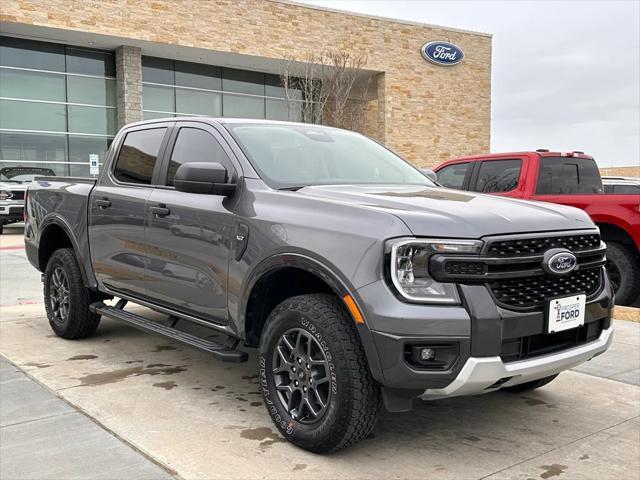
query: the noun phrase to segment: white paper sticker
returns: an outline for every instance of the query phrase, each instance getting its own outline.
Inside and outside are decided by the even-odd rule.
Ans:
[[[90,174],[93,175],[98,175],[99,173],[99,155],[97,154],[90,154],[89,156],[90,170]]]

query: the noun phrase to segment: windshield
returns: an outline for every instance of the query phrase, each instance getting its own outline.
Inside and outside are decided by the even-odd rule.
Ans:
[[[30,182],[37,176],[54,176],[55,174],[52,169],[42,168],[20,167],[8,167],[0,169],[0,180],[22,183]]]
[[[384,147],[362,135],[342,130],[303,124],[225,124],[243,149],[265,182],[273,188],[293,188],[312,185],[359,184],[417,184],[431,186],[435,185],[418,170]]]

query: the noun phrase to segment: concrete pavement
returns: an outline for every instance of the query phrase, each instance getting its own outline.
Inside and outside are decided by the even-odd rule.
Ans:
[[[42,445],[68,445],[74,453],[78,444],[58,436],[67,428],[75,432],[72,439],[93,438],[71,423],[52,424],[73,414],[91,418],[102,432],[126,449],[133,447],[166,468],[159,473],[174,472],[184,479],[243,478],[471,478],[554,478],[615,479],[637,478],[640,472],[640,388],[638,384],[640,324],[617,322],[613,349],[574,371],[566,372],[542,390],[520,395],[503,392],[481,396],[418,403],[412,413],[384,414],[372,436],[354,448],[331,456],[312,455],[285,442],[273,427],[259,398],[254,354],[247,363],[234,365],[217,362],[202,352],[140,332],[108,319],[102,322],[96,336],[80,341],[66,341],[51,334],[41,303],[10,306],[4,302],[0,316],[0,353],[65,402],[60,406],[50,399],[36,405],[19,399],[20,408],[7,411],[9,417],[53,414],[40,429],[26,430],[28,422],[14,425],[24,432],[9,439],[3,432],[0,478],[14,478],[33,461],[26,452],[38,452]],[[0,251],[0,266],[3,290],[8,277],[18,281],[16,289],[23,301],[41,301],[41,285],[30,275],[21,250]],[[127,472],[113,470],[110,478],[147,478],[147,466],[133,462]],[[77,478],[97,478],[111,462],[86,466]],[[0,370],[4,398],[6,381],[19,374],[10,366]],[[43,470],[32,478],[70,478]],[[31,440],[22,448],[15,448],[16,437]],[[6,463],[5,448],[24,456],[10,455],[11,464]],[[46,466],[49,460],[45,457],[37,462]]]
[[[145,479],[170,479],[174,477],[161,467],[103,428],[86,416],[28,377],[12,364],[0,357],[0,478],[5,479],[79,479],[83,478],[102,479],[128,478]]]

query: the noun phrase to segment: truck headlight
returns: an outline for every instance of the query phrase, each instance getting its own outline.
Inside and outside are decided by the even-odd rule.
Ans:
[[[0,190],[0,200],[7,200],[12,198],[13,196],[13,195],[10,191]]]
[[[478,254],[482,248],[483,242],[475,240],[422,239],[408,239],[404,238],[387,241],[387,249],[390,253],[390,276],[393,284],[402,297],[412,302],[450,304],[459,304],[460,300],[455,284],[437,282],[429,274],[429,260],[433,254]]]

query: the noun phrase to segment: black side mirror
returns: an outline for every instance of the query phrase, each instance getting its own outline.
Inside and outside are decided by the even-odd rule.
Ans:
[[[426,168],[425,168],[420,169],[420,170],[424,176],[434,182],[437,182],[437,174],[433,170]]]
[[[175,190],[190,193],[208,194],[228,196],[235,192],[236,184],[227,183],[228,179],[228,173],[226,168],[220,163],[199,162],[192,162],[181,165],[176,172],[174,179]]]

